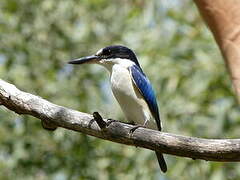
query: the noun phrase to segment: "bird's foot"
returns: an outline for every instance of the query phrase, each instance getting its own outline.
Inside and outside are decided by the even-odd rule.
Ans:
[[[136,125],[136,126],[131,129],[130,130],[129,132],[130,138],[136,130],[141,127],[144,128],[146,127],[143,125]]]
[[[130,125],[134,125],[136,124],[132,121],[130,122],[126,122],[126,124]]]
[[[111,119],[107,119],[106,126],[109,126],[111,123],[116,122],[120,122],[117,120]]]
[[[120,122],[122,121],[111,119],[107,119],[107,125],[108,127],[111,123],[116,122]],[[133,122],[121,122],[123,123],[131,125],[135,125],[135,123]]]

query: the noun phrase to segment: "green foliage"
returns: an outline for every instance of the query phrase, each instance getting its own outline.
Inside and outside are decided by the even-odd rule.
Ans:
[[[92,54],[104,46],[114,44],[123,44],[135,50],[144,70],[149,77],[157,93],[165,132],[208,138],[237,138],[240,124],[239,108],[231,89],[231,83],[218,49],[211,35],[203,23],[192,1],[169,1],[149,0],[119,1],[97,0],[58,0],[0,0],[0,72],[1,78],[14,84],[21,89],[43,97],[54,103],[89,113],[98,111],[107,118],[124,119],[123,115],[114,99],[109,97],[109,88],[107,72],[97,66],[81,66],[75,68],[65,63],[70,59]],[[240,171],[239,164],[231,163],[217,163],[166,156],[169,170],[166,175],[160,173],[154,153],[138,148],[121,145],[62,129],[58,129],[54,132],[48,132],[42,129],[40,121],[29,116],[19,116],[2,107],[0,111],[0,179],[101,179],[158,179],[163,176],[167,179],[208,179],[215,180],[240,178]]]

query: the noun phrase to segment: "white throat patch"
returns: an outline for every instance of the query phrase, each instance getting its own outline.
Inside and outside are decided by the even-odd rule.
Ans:
[[[116,58],[112,58],[108,59],[103,59],[99,61],[99,64],[102,65],[110,71],[111,71],[112,67],[115,65],[120,65],[122,67],[127,68],[135,64],[134,62],[128,59]]]

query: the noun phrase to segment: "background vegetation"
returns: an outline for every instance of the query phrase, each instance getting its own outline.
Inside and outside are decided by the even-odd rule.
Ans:
[[[21,89],[43,97],[54,103],[85,112],[99,111],[105,118],[124,119],[123,114],[112,96],[108,82],[108,73],[102,68],[95,65],[74,67],[65,63],[70,59],[92,54],[102,47],[113,44],[122,44],[128,46],[136,52],[144,70],[149,77],[157,93],[161,114],[164,126],[164,131],[178,134],[209,138],[239,138],[240,118],[239,108],[231,89],[231,83],[221,56],[212,36],[205,26],[192,1],[188,0],[147,0],[118,1],[100,0],[5,0],[1,0],[0,5],[0,72],[1,78],[14,84]],[[39,180],[52,179],[57,180],[74,179],[117,179],[163,179],[170,180],[201,179],[219,180],[240,178],[240,165],[236,163],[215,163],[170,156],[166,156],[169,169],[166,174],[161,174],[154,154],[150,151],[105,141],[67,130],[59,129],[54,132],[49,132],[42,129],[40,121],[28,116],[19,116],[2,107],[0,113],[0,179],[35,179]]]

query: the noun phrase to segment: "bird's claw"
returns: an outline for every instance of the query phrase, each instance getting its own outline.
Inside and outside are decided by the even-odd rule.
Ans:
[[[97,123],[100,128],[103,129],[107,127],[112,123],[115,122],[119,122],[119,121],[112,119],[107,119],[107,121],[106,123],[98,112],[94,112],[93,115],[94,119]]]
[[[117,120],[111,119],[107,119],[106,126],[108,127],[111,123],[116,122],[120,122]]]
[[[131,129],[130,130],[129,132],[130,138],[136,130],[141,127],[144,128],[144,126],[142,125],[136,125],[136,126]]]

